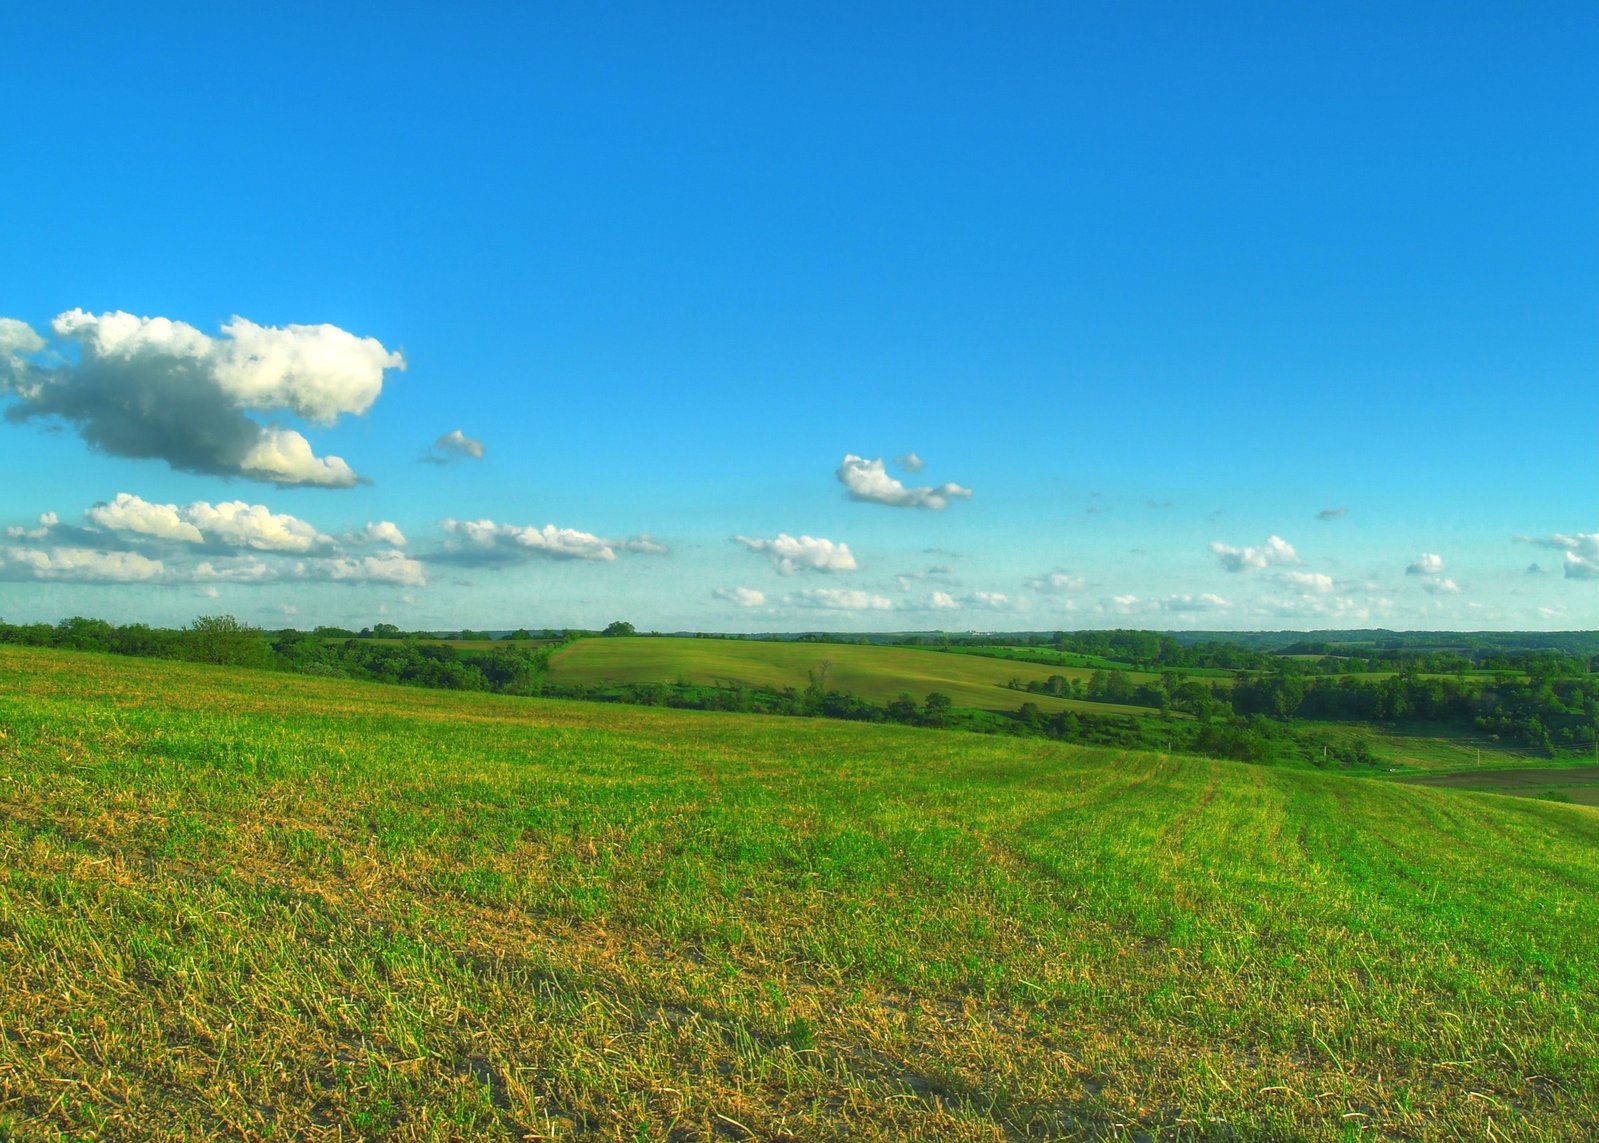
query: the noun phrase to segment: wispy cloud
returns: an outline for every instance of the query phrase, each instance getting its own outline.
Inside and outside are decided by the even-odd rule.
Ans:
[[[89,447],[116,457],[164,459],[174,469],[286,485],[350,487],[361,479],[341,457],[315,455],[308,440],[296,430],[256,423],[248,413],[291,413],[317,425],[331,425],[340,415],[365,413],[380,394],[385,371],[404,368],[403,355],[331,325],[263,326],[236,316],[213,338],[186,323],[115,312],[94,315],[79,309],[62,313],[52,321],[53,345],[13,318],[0,325],[0,391],[16,399],[5,414],[12,421],[54,417],[73,425]]]
[[[1033,590],[1050,594],[1064,594],[1082,592],[1087,586],[1087,580],[1082,576],[1056,571],[1026,581],[1025,586]]]
[[[482,459],[485,455],[486,449],[482,441],[466,436],[462,430],[458,428],[438,437],[431,449],[420,458],[422,462],[442,465],[464,460]]]
[[[925,462],[915,451],[894,458],[894,463],[900,470],[910,474],[917,474],[925,468]]]
[[[765,594],[758,590],[741,586],[730,588],[717,588],[712,593],[714,597],[744,608],[754,608],[764,606],[767,602]]]
[[[1339,507],[1335,508],[1326,508],[1316,513],[1315,519],[1326,522],[1342,518],[1347,516],[1349,512],[1348,507]]]
[[[833,588],[805,589],[783,596],[780,602],[786,607],[847,611],[888,611],[894,608],[893,602],[884,596],[861,590]]]
[[[1407,575],[1414,576],[1430,576],[1440,574],[1444,571],[1445,563],[1442,557],[1435,553],[1423,553],[1416,561],[1407,566],[1405,570]]]

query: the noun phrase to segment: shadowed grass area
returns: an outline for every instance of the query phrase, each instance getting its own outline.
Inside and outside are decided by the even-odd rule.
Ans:
[[[1052,675],[1087,678],[1094,672],[1076,668],[1060,668],[912,648],[859,645],[653,637],[582,639],[555,653],[550,661],[552,678],[562,684],[671,683],[680,680],[700,686],[735,681],[751,686],[804,690],[814,677],[830,688],[881,704],[907,692],[919,702],[934,690],[947,695],[956,707],[1012,713],[1024,702],[1032,702],[1044,711],[1069,710],[1100,714],[1149,715],[1151,708],[1059,698],[1010,689],[1006,684],[1014,679],[1045,681]]]
[[[959,1139],[1088,1138],[1588,1140],[1599,1126],[1599,813],[1576,807],[1290,771],[905,728],[460,695],[60,653],[0,650],[0,1138]]]

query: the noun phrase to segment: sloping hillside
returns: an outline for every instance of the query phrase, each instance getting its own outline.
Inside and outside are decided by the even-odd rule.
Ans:
[[[0,650],[0,1138],[945,1139],[1106,1138],[1591,1140],[1599,1126],[1599,812],[1573,807],[1287,771],[907,728],[461,695],[82,655]]]
[[[1008,712],[1030,700],[1046,711],[1069,709],[1098,714],[1150,714],[1149,708],[1086,702],[1021,692],[1006,686],[1013,679],[1043,681],[1056,674],[1068,676],[1085,672],[957,654],[941,654],[920,649],[886,646],[656,637],[582,639],[558,651],[551,659],[552,676],[557,682],[594,684],[685,682],[704,685],[732,682],[761,687],[805,689],[814,679],[829,688],[881,703],[907,692],[920,702],[933,690],[947,695],[957,707]]]

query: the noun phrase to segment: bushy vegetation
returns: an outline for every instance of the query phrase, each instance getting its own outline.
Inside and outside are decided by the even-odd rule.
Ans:
[[[180,659],[447,690],[550,696],[641,705],[944,727],[1129,748],[1184,751],[1243,761],[1281,761],[1323,766],[1373,766],[1378,761],[1362,735],[1329,734],[1301,722],[1441,726],[1539,750],[1547,756],[1592,750],[1599,735],[1599,682],[1582,659],[1550,647],[1480,649],[1471,661],[1452,651],[1377,648],[1367,659],[1290,658],[1212,641],[1184,644],[1165,634],[1126,631],[1059,633],[1044,643],[933,644],[940,650],[1009,660],[1032,673],[1005,684],[1029,696],[1010,706],[961,684],[964,706],[937,683],[912,689],[915,661],[892,648],[841,648],[807,668],[804,686],[754,681],[736,674],[761,657],[786,655],[793,644],[633,638],[633,625],[619,620],[605,629],[608,663],[628,663],[643,648],[686,647],[684,662],[702,658],[704,649],[737,647],[743,658],[715,660],[734,675],[705,681],[634,678],[552,671],[551,658],[585,632],[517,631],[496,640],[484,632],[461,631],[448,641],[383,623],[362,630],[262,631],[214,615],[176,631],[73,617],[55,625],[0,625],[0,643]],[[1172,659],[1185,665],[1138,672],[1115,664],[1134,662],[1153,667]],[[868,671],[855,670],[847,687],[836,681],[862,655]],[[877,697],[852,689],[866,680]]]

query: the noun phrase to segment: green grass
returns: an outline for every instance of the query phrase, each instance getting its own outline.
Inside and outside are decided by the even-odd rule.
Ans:
[[[1534,748],[1492,739],[1482,734],[1464,733],[1459,725],[1447,723],[1394,725],[1295,720],[1294,725],[1333,741],[1363,738],[1380,766],[1406,773],[1549,766],[1553,764],[1546,753]],[[1569,764],[1580,765],[1585,759],[1574,755]]]
[[[749,686],[804,689],[826,662],[826,687],[881,704],[907,692],[919,702],[934,690],[947,695],[956,707],[1013,713],[1023,702],[1032,702],[1045,712],[1068,709],[1091,714],[1150,715],[1150,708],[1057,698],[1010,689],[1006,684],[1013,679],[1046,681],[1051,674],[1073,675],[1074,671],[965,655],[933,654],[916,648],[659,637],[580,639],[551,657],[551,679],[562,684],[675,683],[714,685],[733,680]]]
[[[1221,763],[908,728],[476,696],[0,647],[0,1139],[863,1139],[1592,1140],[1599,1124],[1599,813],[1581,807]]]

